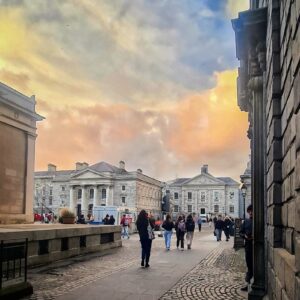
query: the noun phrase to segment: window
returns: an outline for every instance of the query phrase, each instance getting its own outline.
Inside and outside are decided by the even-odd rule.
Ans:
[[[125,191],[125,186],[123,184],[122,189],[122,191]]]
[[[167,195],[169,192],[170,194],[170,190],[166,190]]]
[[[101,196],[102,199],[106,199],[106,189],[102,189]]]
[[[125,204],[126,202],[126,197],[122,197],[122,203]]]
[[[219,205],[214,205],[214,211],[215,213],[219,213]]]
[[[51,206],[53,203],[53,197],[51,196],[49,196],[49,205]]]
[[[230,199],[233,199],[234,197],[234,192],[230,192]]]
[[[77,198],[80,199],[82,198],[82,189],[79,189],[78,191]]]
[[[192,198],[192,192],[188,192],[188,200],[191,200]]]
[[[50,196],[52,196],[53,192],[53,187],[50,187]]]
[[[214,201],[217,202],[219,201],[219,192],[214,192]]]
[[[205,195],[206,197],[205,192],[201,192],[201,202],[205,202],[206,201],[205,197],[206,199]]]
[[[206,213],[205,210],[205,208],[201,208],[200,210],[200,214],[202,214],[202,215]]]
[[[62,186],[61,189],[63,191],[65,191],[65,186]]]
[[[178,192],[175,192],[174,195],[174,199],[178,199]]]
[[[46,191],[46,187],[44,186],[42,189],[42,195],[45,196]]]
[[[191,213],[192,211],[192,205],[188,205],[188,212]]]
[[[179,210],[178,209],[178,205],[174,205],[174,212],[178,212]]]
[[[229,211],[230,213],[234,213],[234,206],[232,205],[229,206]]]
[[[93,199],[94,197],[94,189],[90,189],[90,199]]]

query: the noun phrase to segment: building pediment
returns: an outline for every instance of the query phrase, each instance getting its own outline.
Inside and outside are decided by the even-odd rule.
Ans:
[[[184,182],[184,185],[221,185],[219,184],[224,185],[224,182],[208,174],[200,174],[195,177],[191,178],[191,179]]]
[[[87,169],[86,169],[81,172],[73,175],[72,177],[71,175],[71,179],[105,179],[109,177],[104,176],[104,175],[93,170]]]

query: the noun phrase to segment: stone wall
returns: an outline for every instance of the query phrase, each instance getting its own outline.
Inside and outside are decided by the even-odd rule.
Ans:
[[[300,1],[279,1],[269,0],[268,5],[268,21],[266,43],[266,75],[265,79],[266,87],[267,154],[266,160],[267,170],[267,233],[268,265],[267,269],[268,275],[268,291],[269,299],[300,299],[300,278],[296,275],[300,270],[300,203],[299,199],[300,179],[300,115],[299,111],[300,103],[300,74],[299,70],[300,48],[300,29],[299,25],[300,7]]]

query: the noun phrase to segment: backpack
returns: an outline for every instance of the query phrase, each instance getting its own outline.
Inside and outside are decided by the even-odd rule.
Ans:
[[[124,220],[124,221],[123,225],[126,226],[128,226],[129,222],[127,218]]]
[[[185,223],[182,221],[181,220],[178,224],[178,230],[183,231],[181,232],[185,232],[186,227],[185,229]]]

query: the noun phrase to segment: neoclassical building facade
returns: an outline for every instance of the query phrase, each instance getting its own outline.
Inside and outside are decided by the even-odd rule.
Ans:
[[[76,163],[76,168],[73,170],[57,170],[55,165],[49,164],[47,171],[35,172],[35,211],[40,213],[51,210],[56,215],[61,207],[69,207],[77,214],[83,213],[86,216],[93,211],[93,207],[98,206],[116,206],[120,212],[130,212],[135,214],[142,209],[150,211],[155,215],[159,214],[161,209],[161,182],[142,173],[141,168],[136,171],[130,172],[125,169],[125,164],[122,160],[117,167],[105,162],[101,162],[90,166],[86,163]]]
[[[218,214],[225,215],[229,215],[233,217],[239,217],[239,183],[228,177],[215,177],[208,172],[208,166],[204,165],[201,169],[201,173],[192,178],[179,178],[165,183],[163,190],[163,194],[165,195],[169,194],[171,205],[171,211],[174,217],[175,216],[180,213],[187,214],[194,213],[203,217],[209,215],[214,215]]]

